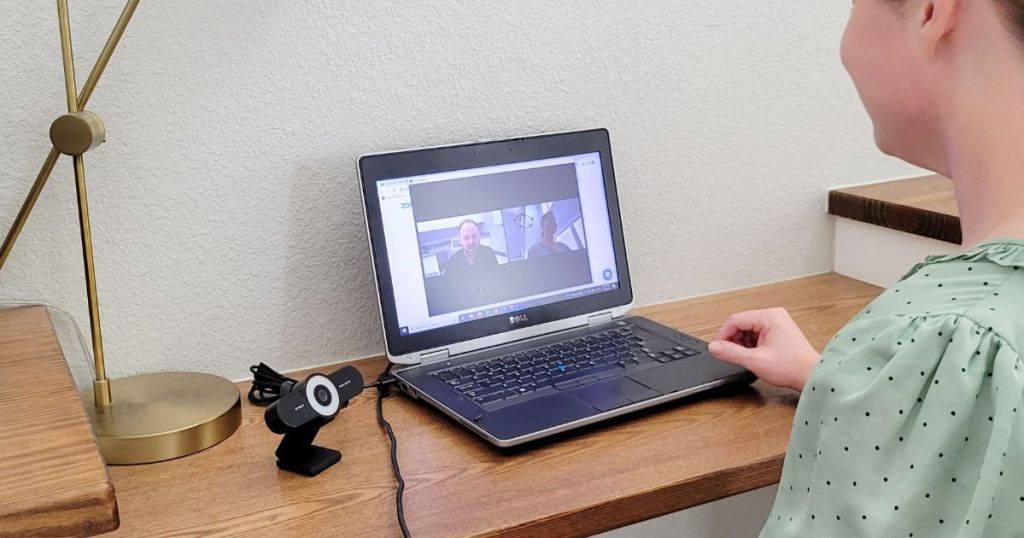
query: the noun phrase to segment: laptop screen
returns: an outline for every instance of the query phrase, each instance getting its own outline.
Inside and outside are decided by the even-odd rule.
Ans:
[[[392,357],[446,348],[456,353],[579,324],[593,314],[610,312],[631,305],[632,296],[608,134],[604,129],[590,130],[367,155],[359,159],[360,180],[387,349]]]
[[[407,335],[495,316],[509,317],[527,309],[618,289],[618,276],[600,154],[596,152],[383,180],[376,182],[399,333]]]

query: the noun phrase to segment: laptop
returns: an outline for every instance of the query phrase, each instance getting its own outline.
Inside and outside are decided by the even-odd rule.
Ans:
[[[719,361],[709,354],[705,342],[672,328],[629,314],[633,301],[608,132],[598,129],[363,155],[357,162],[387,352],[401,391],[439,410],[496,447],[513,447],[730,384],[751,382],[755,377],[741,367]]]

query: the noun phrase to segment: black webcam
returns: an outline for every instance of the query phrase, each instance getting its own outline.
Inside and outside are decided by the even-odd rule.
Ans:
[[[285,435],[276,451],[277,465],[280,469],[308,476],[315,476],[341,460],[341,455],[339,451],[318,446],[312,444],[320,428],[334,419],[338,412],[363,390],[363,377],[354,367],[346,366],[328,375],[314,373],[301,382],[284,381],[280,388],[281,397],[267,408],[264,415],[266,424],[273,433]]]

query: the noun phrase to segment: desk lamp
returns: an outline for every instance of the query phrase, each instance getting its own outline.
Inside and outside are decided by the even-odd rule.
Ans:
[[[241,422],[240,394],[236,386],[228,380],[210,374],[186,372],[153,373],[111,380],[106,375],[85,179],[84,154],[105,141],[105,126],[100,116],[84,109],[140,1],[128,1],[87,80],[79,93],[75,76],[67,0],[57,0],[58,15],[68,112],[55,120],[50,127],[50,138],[53,145],[0,250],[0,270],[4,264],[37,199],[61,154],[73,157],[95,373],[94,385],[82,393],[102,455],[108,464],[133,464],[160,461],[184,456],[207,448],[225,439],[235,431]]]

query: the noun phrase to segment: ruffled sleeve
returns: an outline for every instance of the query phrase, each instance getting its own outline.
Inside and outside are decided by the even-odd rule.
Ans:
[[[830,345],[801,398],[776,504],[763,536],[957,536],[1014,536],[1024,532],[1024,368],[1017,350],[994,331],[963,316],[945,315],[932,317],[883,316],[863,319],[847,327]]]

